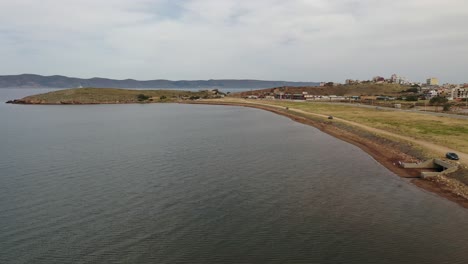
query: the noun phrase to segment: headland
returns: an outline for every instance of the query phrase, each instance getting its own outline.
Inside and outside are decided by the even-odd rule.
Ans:
[[[6,103],[19,104],[35,104],[58,105],[70,105],[93,104],[118,104],[141,103],[165,103],[176,102],[182,100],[190,100],[214,98],[218,95],[217,90],[207,91],[209,90],[199,91],[167,90],[146,90],[126,89],[104,88],[75,88],[73,89],[67,89],[29,96],[19,99],[11,100]]]

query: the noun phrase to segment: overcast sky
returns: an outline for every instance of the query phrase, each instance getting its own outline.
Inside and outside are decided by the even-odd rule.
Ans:
[[[468,0],[219,0],[0,0],[0,75],[27,73],[81,77],[95,77],[149,79],[201,79],[242,78],[299,81],[329,81],[344,82],[346,78],[368,79],[376,75],[390,76],[394,72],[415,81],[421,81],[430,76],[438,77],[443,82],[468,82]]]

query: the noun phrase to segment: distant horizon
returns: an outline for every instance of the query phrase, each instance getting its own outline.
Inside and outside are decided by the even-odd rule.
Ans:
[[[312,82],[316,83],[325,82],[327,81],[315,81],[311,80],[307,81],[288,80],[274,79],[267,79],[245,78],[215,78],[193,79],[178,79],[156,78],[145,79],[125,78],[113,78],[100,76],[86,77],[73,76],[69,75],[57,74],[47,75],[32,73],[22,73],[18,74],[0,74],[0,77],[5,76],[13,76],[30,75],[46,77],[62,77],[82,79],[96,79],[94,78],[125,81],[125,80],[144,81],[164,80],[169,81],[199,81],[222,80],[232,80],[241,81],[245,80],[245,81],[249,80],[256,81],[263,81],[284,82]]]
[[[391,74],[387,76],[383,75],[377,75],[362,79],[356,78],[351,77],[345,78],[341,81],[325,80],[306,80],[272,79],[246,78],[215,78],[193,79],[187,79],[181,78],[177,79],[161,78],[160,77],[156,78],[143,79],[131,78],[115,78],[104,76],[83,77],[79,76],[74,76],[59,74],[55,74],[47,75],[35,73],[20,73],[18,74],[0,74],[0,77],[9,76],[19,76],[26,75],[48,77],[61,77],[81,79],[103,79],[121,81],[137,81],[141,82],[152,81],[169,81],[173,82],[184,81],[215,81],[219,80],[232,81],[254,81],[277,82],[296,82],[300,83],[304,82],[315,83],[321,83],[332,82],[337,83],[344,84],[347,79],[358,80],[363,81],[372,80],[372,78],[376,76],[380,76],[386,78],[390,78]],[[437,76],[428,76],[422,80],[412,80],[408,78],[408,80],[414,83],[425,83],[428,78],[438,78],[441,84],[447,83],[452,84],[464,84],[468,83],[468,81],[456,82],[445,81],[441,81]],[[405,75],[398,75],[401,76]]]
[[[57,88],[95,87],[100,88],[110,87],[119,88],[209,88],[249,88],[260,89],[264,88],[286,86],[318,86],[321,82],[301,82],[287,81],[244,79],[219,79],[197,80],[182,80],[154,79],[146,80],[128,79],[114,79],[102,77],[82,78],[74,77],[70,77],[62,75],[42,75],[28,73],[30,74],[8,75],[0,75],[0,88],[17,87],[34,87]]]

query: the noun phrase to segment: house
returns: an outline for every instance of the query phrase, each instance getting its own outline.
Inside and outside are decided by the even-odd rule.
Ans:
[[[425,97],[426,99],[430,99],[439,95],[438,93],[439,92],[433,89],[431,90],[429,90],[425,92]]]

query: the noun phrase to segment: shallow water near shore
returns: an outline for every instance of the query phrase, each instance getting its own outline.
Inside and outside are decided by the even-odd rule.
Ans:
[[[159,104],[132,105],[43,106],[0,104],[0,263],[327,263],[468,263],[468,210],[414,186],[390,172],[358,148],[329,136],[313,128],[263,110],[226,106]],[[0,90],[0,101],[15,99],[35,93],[30,91]]]

